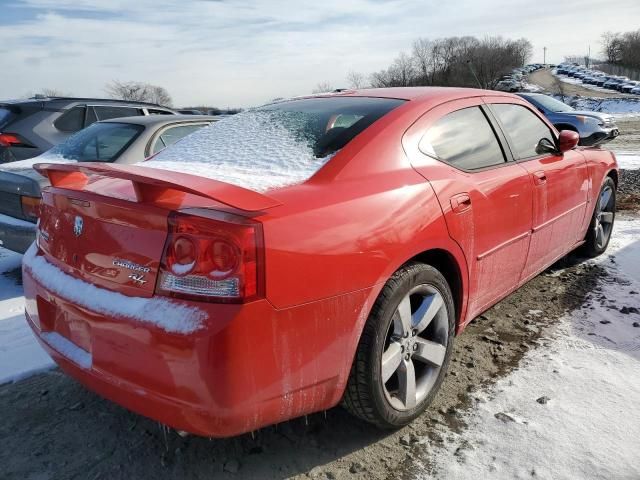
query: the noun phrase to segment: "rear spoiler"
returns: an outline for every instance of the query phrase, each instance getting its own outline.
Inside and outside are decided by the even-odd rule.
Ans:
[[[92,176],[123,179],[131,181],[138,202],[143,203],[169,202],[181,199],[187,194],[213,200],[233,208],[249,212],[259,212],[280,205],[280,202],[266,195],[231,184],[199,176],[141,166],[85,163],[60,164],[40,163],[32,167],[48,179],[53,187],[75,190],[82,190]]]

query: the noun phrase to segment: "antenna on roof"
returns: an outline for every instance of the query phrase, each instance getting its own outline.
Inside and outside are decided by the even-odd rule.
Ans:
[[[471,60],[467,60],[467,64],[477,84],[480,89],[483,89],[483,87],[478,78],[473,67]]]

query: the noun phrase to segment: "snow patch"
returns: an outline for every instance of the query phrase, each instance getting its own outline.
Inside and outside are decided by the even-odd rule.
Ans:
[[[640,116],[640,98],[598,98],[574,96],[563,96],[555,94],[551,96],[571,106],[577,110],[584,110],[610,114],[618,118],[629,116]],[[612,91],[608,90],[609,94]]]
[[[304,182],[320,169],[332,156],[316,158],[311,147],[305,140],[294,135],[295,125],[299,120],[294,112],[280,112],[252,110],[213,123],[209,126],[201,129],[162,151],[150,160],[145,162],[143,166],[197,175],[237,185],[259,192]]]
[[[468,428],[459,433],[444,432],[446,439],[444,446],[431,445],[429,452],[435,457],[430,470],[417,477],[422,479],[441,478],[469,479],[486,478],[501,480],[533,478],[563,480],[582,478],[607,480],[612,479],[640,478],[640,465],[638,461],[638,440],[640,433],[640,328],[634,327],[632,323],[640,321],[640,315],[628,312],[629,307],[640,307],[640,296],[629,292],[640,292],[640,221],[618,218],[608,252],[595,261],[609,273],[602,278],[601,290],[593,293],[590,301],[564,318],[554,338],[545,340],[545,346],[529,352],[522,361],[520,368],[498,382],[487,392],[480,392],[475,409],[465,417]],[[518,421],[504,421],[507,416]]]
[[[68,275],[36,254],[37,248],[34,243],[25,254],[23,260],[23,265],[40,284],[51,292],[65,299],[89,310],[109,316],[126,318],[155,326],[171,333],[187,334],[192,333],[202,328],[207,313],[197,308],[186,306],[164,298],[154,297],[150,298],[132,297],[103,289]]]
[[[615,151],[616,158],[620,168],[629,170],[640,169],[640,153],[634,152],[621,152]]]
[[[61,335],[55,332],[45,332],[41,334],[42,339],[52,348],[65,357],[81,367],[85,369],[90,369],[92,365],[92,355],[79,347]]]
[[[22,256],[0,247],[0,384],[16,381],[45,370],[52,368],[55,364],[39,344],[27,323],[24,313],[25,304],[22,287],[19,285],[18,276]]]

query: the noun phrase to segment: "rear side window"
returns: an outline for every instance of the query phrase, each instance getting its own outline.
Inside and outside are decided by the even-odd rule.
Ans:
[[[447,114],[432,125],[420,142],[419,147],[422,152],[464,170],[474,170],[504,164],[505,158],[496,136],[485,115],[479,107],[472,107],[463,109]]]
[[[554,143],[554,136],[546,124],[526,107],[520,105],[510,104],[492,104],[491,109],[498,118],[509,138],[515,150],[513,153],[516,158],[523,159],[539,156],[536,149],[540,140],[545,138]]]
[[[12,113],[9,109],[3,108],[0,107],[0,127],[2,127],[8,123],[12,114]]]
[[[167,128],[156,140],[151,153],[155,154],[156,153],[181,139],[207,125],[208,124],[202,124],[184,125],[180,125]]]
[[[143,126],[121,123],[96,123],[70,137],[64,142],[49,150],[45,155],[52,155],[61,157],[65,159],[86,162],[110,162],[116,160],[121,154],[140,134],[144,130]]]
[[[164,110],[148,108],[147,110],[150,116],[151,115],[170,115],[173,113],[172,112]]]
[[[134,116],[144,115],[141,109],[134,108],[130,107],[108,106],[94,106],[93,108],[97,116],[98,120],[106,120],[114,118]]]
[[[85,107],[81,106],[76,106],[65,112],[54,122],[54,126],[59,130],[66,132],[75,132],[80,130],[83,128],[85,113]]]

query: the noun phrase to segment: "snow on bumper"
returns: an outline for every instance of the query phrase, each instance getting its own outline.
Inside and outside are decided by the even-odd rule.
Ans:
[[[164,298],[155,297],[149,298],[131,297],[97,287],[67,274],[48,262],[44,257],[37,255],[37,248],[35,242],[25,254],[23,260],[23,267],[44,287],[49,291],[65,299],[95,312],[115,317],[121,317],[154,325],[170,333],[189,334],[201,329],[206,318],[206,313],[194,307],[186,306]]]
[[[133,411],[178,429],[205,436],[224,437],[236,435],[309,413],[331,408],[340,401],[351,365],[352,353],[368,308],[363,307],[375,293],[370,289],[308,303],[282,310],[275,309],[265,298],[245,304],[202,304],[201,309],[207,314],[203,327],[189,334],[170,333],[160,328],[151,328],[148,323],[98,311],[87,297],[78,302],[76,296],[63,296],[54,284],[59,275],[49,277],[41,271],[30,252],[25,261],[23,277],[27,321],[44,348],[65,372],[98,394]],[[72,344],[60,344],[58,335]]]

